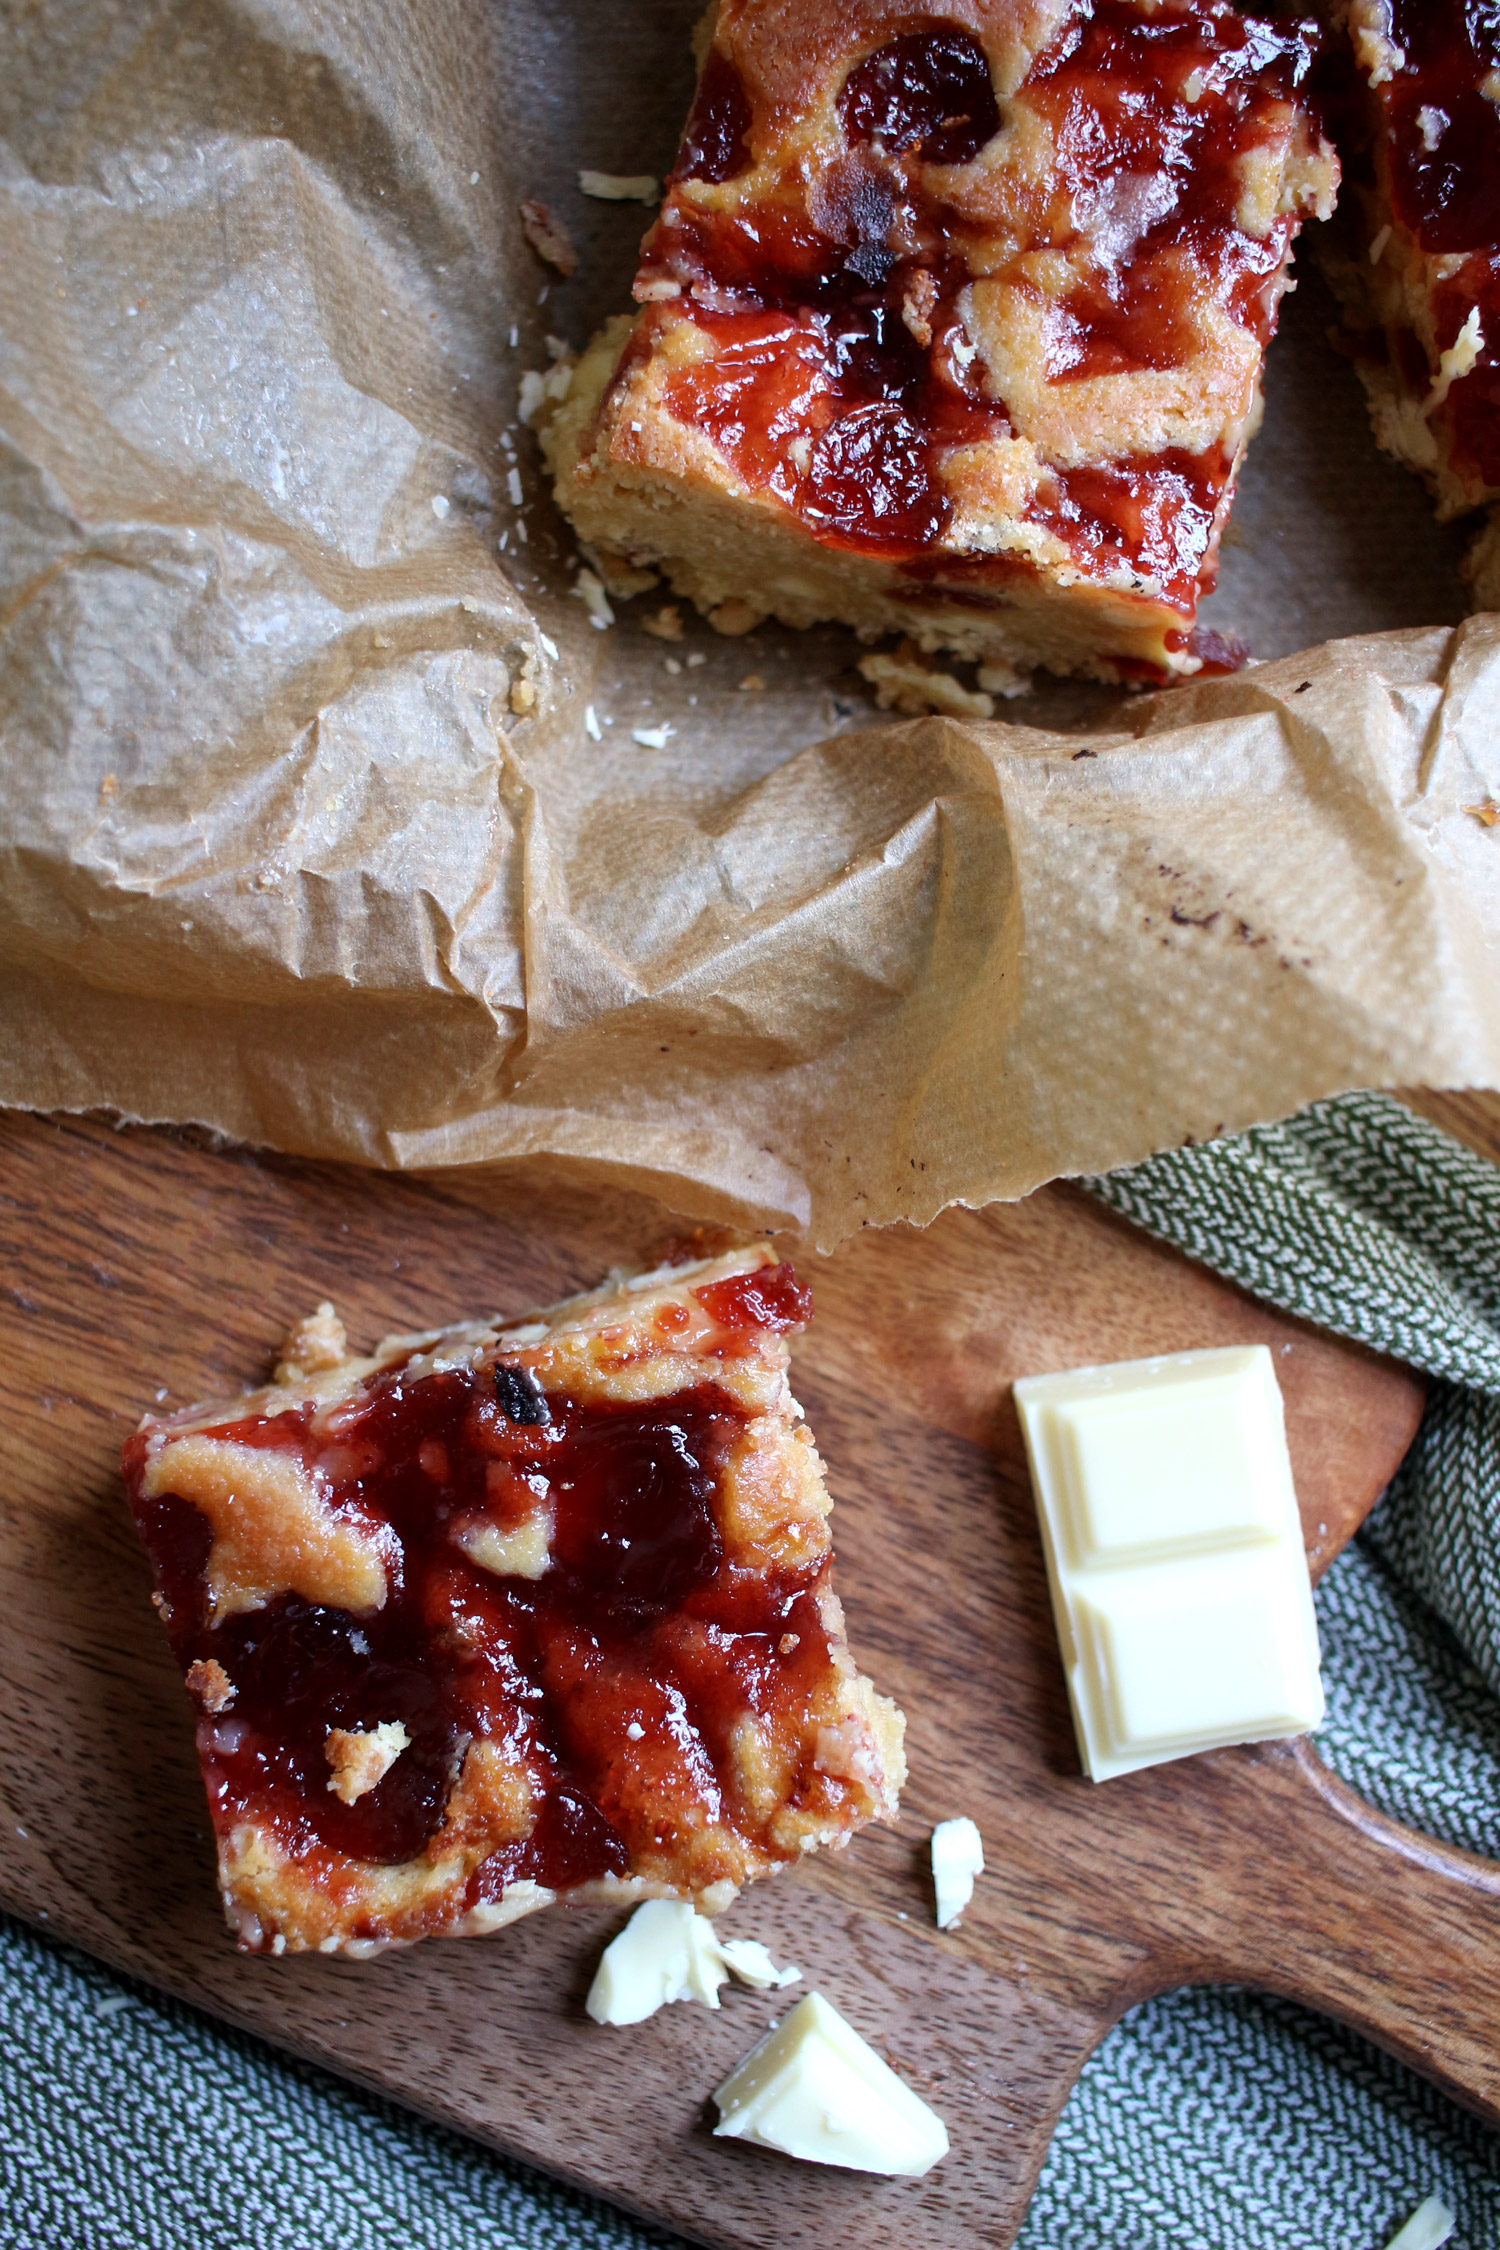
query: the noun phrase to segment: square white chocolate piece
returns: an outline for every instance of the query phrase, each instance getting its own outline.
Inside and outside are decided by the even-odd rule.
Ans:
[[[1316,1726],[1324,1715],[1316,1623],[1287,1446],[1281,1396],[1266,1346],[1205,1350],[1019,1380],[1014,1388],[1036,1492],[1053,1603],[1084,1769],[1097,1781],[1203,1749],[1299,1734]]]

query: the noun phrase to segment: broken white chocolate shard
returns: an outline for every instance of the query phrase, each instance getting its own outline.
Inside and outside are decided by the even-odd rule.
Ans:
[[[1097,1781],[1200,1750],[1298,1734],[1317,1726],[1323,1715],[1317,1632],[1278,1386],[1266,1346],[1212,1349],[1020,1380],[1014,1387],[1038,1502],[1053,1604],[1085,1770]]]
[[[1456,2227],[1456,2215],[1439,2196],[1435,2194],[1426,2198],[1386,2246],[1386,2250],[1440,2250],[1450,2239]]]
[[[778,1969],[765,1945],[753,1940],[715,1940],[719,1956],[735,1980],[755,1990],[780,1989],[801,1980],[802,1972],[795,1965]]]
[[[949,2152],[949,2138],[941,2119],[902,2081],[819,1993],[806,1996],[759,2042],[715,2092],[720,2115],[715,2135],[746,2140],[799,2159],[894,2177],[921,2177]]]
[[[717,2010],[719,1988],[730,1975],[759,1990],[778,1988],[801,1979],[797,1967],[777,1968],[766,1948],[752,1940],[719,1941],[711,1921],[686,1902],[657,1899],[643,1903],[604,1952],[585,2003],[586,2011],[599,2024],[621,2026],[642,2022],[667,2004],[694,1998]]]
[[[977,1825],[968,1817],[957,1817],[937,1824],[931,1838],[931,1859],[938,1927],[945,1929],[955,1927],[972,1897],[975,1879],[984,1869],[982,1840]]]

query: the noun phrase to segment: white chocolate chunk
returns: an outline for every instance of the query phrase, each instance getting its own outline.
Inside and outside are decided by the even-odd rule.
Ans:
[[[757,1989],[773,1989],[800,1980],[800,1969],[777,1969],[765,1947],[750,1940],[720,1942],[710,1921],[684,1901],[650,1900],[638,1908],[623,1931],[606,1947],[585,2002],[586,2012],[598,2023],[619,2026],[642,2022],[666,2004],[694,1998],[717,2010],[719,1988],[730,1975]]]
[[[715,2136],[740,2138],[803,2160],[889,2176],[921,2177],[949,2152],[949,2138],[941,2119],[901,2080],[819,1993],[806,1996],[758,2043],[716,2091],[714,2098],[721,2113]]]
[[[1054,1608],[1083,1763],[1095,1781],[1196,1751],[1306,1732],[1323,1718],[1317,1630],[1286,1441],[1281,1396],[1266,1346],[1193,1352],[1018,1381],[1014,1387],[1039,1507]]]
[[[982,1839],[976,1824],[966,1816],[943,1821],[936,1826],[931,1837],[931,1858],[938,1927],[945,1929],[956,1927],[972,1897],[975,1878],[984,1871]]]
[[[801,1970],[795,1967],[777,1968],[767,1948],[756,1940],[717,1940],[720,1958],[737,1981],[755,1990],[780,1989],[801,1980]]]
[[[1387,2245],[1387,2250],[1441,2250],[1441,2246],[1450,2240],[1456,2225],[1456,2214],[1435,2194],[1426,2198]]]

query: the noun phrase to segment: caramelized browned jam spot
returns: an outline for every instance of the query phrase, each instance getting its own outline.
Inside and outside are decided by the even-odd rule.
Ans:
[[[705,430],[752,488],[770,488],[830,545],[885,551],[898,557],[921,552],[943,535],[952,507],[934,472],[933,444],[978,440],[1008,426],[1005,418],[954,393],[942,398],[927,359],[889,306],[852,303],[837,312],[694,313],[698,323],[713,335],[718,350],[712,364],[678,371],[667,385],[666,404],[677,418]],[[800,459],[788,442],[801,437],[805,447]]]
[[[1454,337],[1473,305],[1478,304],[1487,342],[1480,361],[1469,375],[1454,383],[1442,410],[1451,431],[1454,454],[1460,464],[1468,464],[1487,487],[1500,488],[1500,273],[1491,268],[1480,288],[1474,289],[1461,309],[1460,318],[1451,323]],[[1442,339],[1446,348],[1452,337]]]
[[[790,173],[751,203],[720,212],[671,196],[643,252],[642,285],[670,276],[686,293],[660,321],[688,316],[714,340],[712,359],[674,369],[663,387],[667,412],[705,433],[750,490],[773,493],[827,546],[872,553],[919,573],[949,532],[954,511],[941,468],[950,450],[1012,435],[1005,404],[987,395],[958,308],[970,271],[950,246],[942,210],[921,178],[921,162],[970,158],[999,127],[987,60],[966,32],[906,32],[854,67],[839,97],[849,152],[809,184]],[[1248,19],[1220,0],[1169,0],[1147,12],[1130,0],[1094,0],[1034,62],[1023,96],[1052,123],[1061,163],[1059,208],[1074,215],[1055,246],[1070,247],[1082,222],[1104,253],[1051,318],[1048,375],[1055,382],[1179,363],[1194,346],[1193,305],[1206,289],[1264,345],[1291,219],[1279,219],[1264,242],[1240,232],[1241,159],[1286,125],[1285,105],[1306,79],[1314,43],[1309,29]],[[1123,561],[1189,616],[1212,562],[1214,518],[1227,496],[1227,466],[1217,452],[1194,467],[1177,455],[1056,476],[1031,518],[1068,539],[1080,568],[1113,575]],[[1004,600],[989,587],[1034,566],[994,559],[995,568],[966,594],[976,607]],[[647,316],[622,374],[652,349]],[[1185,492],[1189,513],[1174,527],[1166,516]]]
[[[545,1426],[550,1418],[545,1396],[537,1379],[529,1370],[497,1361],[492,1372],[497,1404],[510,1421],[522,1426]]]
[[[749,1710],[770,1730],[800,1730],[830,1658],[815,1599],[821,1561],[771,1575],[738,1567],[724,1551],[715,1503],[726,1455],[746,1426],[746,1410],[712,1382],[644,1404],[589,1406],[549,1393],[545,1421],[511,1415],[493,1369],[454,1369],[414,1379],[398,1366],[341,1411],[338,1443],[320,1442],[309,1410],[228,1424],[213,1434],[296,1449],[338,1507],[356,1508],[393,1531],[402,1556],[385,1609],[357,1618],[286,1596],[210,1628],[202,1585],[210,1528],[196,1509],[175,1497],[136,1502],[137,1521],[170,1604],[173,1646],[181,1664],[215,1659],[237,1686],[233,1710],[199,1728],[211,1809],[221,1832],[248,1818],[312,1863],[329,1854],[392,1864],[416,1858],[436,1834],[471,1740],[513,1745],[538,1782],[537,1816],[530,1835],[495,1852],[470,1882],[470,1905],[525,1877],[557,1889],[626,1870],[633,1859],[710,1820],[735,1819],[727,1775],[732,1727]],[[784,1330],[806,1319],[811,1300],[785,1266],[707,1286],[712,1314],[730,1328]],[[539,1580],[497,1576],[471,1563],[452,1535],[477,1518],[508,1525],[541,1508],[550,1518],[550,1566]],[[347,1806],[328,1788],[328,1729],[364,1730],[400,1721],[409,1743],[376,1785]],[[138,1492],[147,1440],[140,1434],[126,1447],[126,1479]]]
[[[510,1885],[524,1879],[540,1880],[557,1889],[608,1876],[622,1877],[629,1873],[629,1846],[587,1794],[568,1780],[560,1780],[543,1799],[531,1837],[524,1842],[501,1847],[483,1862],[469,1882],[464,1901],[466,1911],[479,1904],[497,1902]],[[538,1877],[538,1866],[551,1872]]]
[[[1249,644],[1236,636],[1221,634],[1208,628],[1196,627],[1186,638],[1187,651],[1199,660],[1200,677],[1228,676],[1244,668],[1249,660],[1251,652]],[[1174,636],[1168,635],[1168,645],[1172,644]]]
[[[736,68],[718,49],[711,49],[698,85],[679,155],[668,184],[689,178],[717,185],[737,177],[751,161],[747,138],[752,119],[750,104]]]
[[[354,1856],[392,1864],[414,1857],[437,1827],[449,1789],[455,1742],[453,1716],[416,1643],[398,1628],[372,1632],[368,1622],[288,1597],[264,1611],[238,1614],[209,1637],[219,1660],[240,1689],[229,1724],[217,1726],[209,1795],[215,1815],[258,1802],[272,1811],[274,1824],[288,1844],[316,1842]],[[390,1720],[404,1724],[410,1743],[376,1787],[347,1805],[330,1789],[325,1744],[330,1727],[362,1732]]]
[[[840,93],[837,112],[846,137],[853,142],[872,142],[892,154],[914,149],[929,163],[960,164],[970,162],[999,129],[999,113],[987,59],[980,45],[964,31],[936,30],[901,35],[879,48],[851,71]]]

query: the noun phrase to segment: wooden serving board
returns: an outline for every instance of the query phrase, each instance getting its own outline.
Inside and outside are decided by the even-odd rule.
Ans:
[[[920,2183],[808,2168],[711,2137],[710,2090],[786,2001],[734,1991],[717,2014],[686,2004],[625,2032],[596,2029],[580,2003],[617,1913],[553,1909],[492,1940],[428,1944],[370,1964],[237,1958],[221,1926],[187,1702],[156,1620],[116,1470],[120,1443],[144,1404],[214,1395],[262,1374],[289,1319],[332,1295],[361,1347],[382,1331],[548,1301],[661,1241],[660,1209],[514,1182],[497,1214],[428,1184],[210,1148],[163,1135],[12,1116],[0,1120],[0,1901],[114,1964],[350,2077],[715,2245],[1006,2245],[1019,2223],[1058,2112],[1085,2057],[1127,2004],[1185,1980],[1235,1979],[1287,1994],[1347,2020],[1500,2123],[1500,1870],[1403,1832],[1357,1803],[1301,1744],[1206,1755],[1094,1787],[1077,1765],[1010,1383],[1016,1374],[1194,1346],[1265,1339],[1276,1354],[1311,1555],[1324,1563],[1357,1525],[1407,1447],[1421,1409],[1420,1387],[1404,1372],[1274,1316],[1060,1188],[913,1232],[869,1233],[830,1260],[806,1260],[818,1317],[795,1351],[794,1379],[831,1472],[839,1583],[860,1661],[908,1712],[911,1773],[901,1824],[747,1893],[724,1925],[794,1961],[940,2111],[952,2156]],[[962,1811],[980,1822],[990,1866],[959,1932],[936,1931],[924,1854],[933,1822]]]

